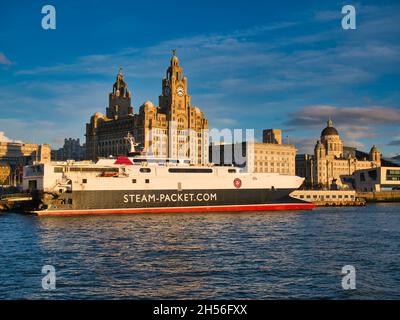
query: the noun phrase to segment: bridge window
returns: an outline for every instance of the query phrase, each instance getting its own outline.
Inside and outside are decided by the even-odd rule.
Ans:
[[[386,173],[386,179],[390,181],[400,181],[400,170],[387,170]]]

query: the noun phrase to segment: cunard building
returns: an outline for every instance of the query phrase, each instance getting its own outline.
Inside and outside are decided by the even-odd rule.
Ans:
[[[105,115],[98,112],[93,115],[86,127],[86,141],[87,159],[94,160],[103,157],[126,155],[129,149],[128,143],[125,138],[131,133],[144,154],[156,157],[179,158],[190,159],[192,163],[201,164],[208,164],[208,121],[201,110],[191,104],[191,98],[188,92],[188,82],[174,50],[166,75],[162,80],[162,91],[159,99],[158,106],[149,101],[141,105],[138,113],[134,113],[134,109],[131,103],[132,94],[125,81],[121,69],[116,78],[112,91],[109,95],[109,104]]]

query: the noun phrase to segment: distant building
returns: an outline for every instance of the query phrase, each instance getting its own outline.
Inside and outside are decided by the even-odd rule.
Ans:
[[[11,165],[24,165],[31,164],[35,161],[43,163],[48,163],[51,159],[51,149],[50,145],[46,144],[39,145],[37,144],[33,144],[10,142],[0,142],[0,161],[7,162]]]
[[[210,146],[210,162],[219,165],[232,165],[242,167],[245,171],[250,172],[279,173],[285,175],[295,175],[295,159],[297,150],[294,145],[289,145],[272,143],[250,142],[244,142],[242,143],[216,145],[214,144]]]
[[[267,129],[263,130],[263,141],[264,143],[277,144],[282,144],[282,131],[279,129]]]
[[[314,156],[309,154],[297,154],[295,160],[295,171],[296,175],[300,176],[305,178],[305,182],[302,187],[310,189],[313,185],[313,181],[314,175],[313,171],[314,165]]]
[[[23,166],[30,164],[34,162],[47,163],[51,161],[51,149],[50,145],[46,144],[39,145],[37,144],[31,144],[11,142],[0,142],[0,162],[9,166],[10,170],[8,180],[12,186],[16,186],[22,182]],[[3,168],[3,170],[9,170],[4,168]]]
[[[184,75],[177,56],[174,52],[165,76],[162,80],[162,91],[159,97],[159,107],[148,101],[140,106],[139,113],[135,115],[131,102],[132,95],[120,69],[109,97],[109,104],[105,115],[98,112],[93,115],[86,127],[86,151],[87,159],[94,160],[100,157],[123,155],[127,154],[129,147],[125,137],[132,134],[143,153],[157,157],[182,158],[190,159],[192,163],[203,164],[208,163],[208,121],[201,110],[191,104],[191,98],[188,93],[188,86],[187,79]]]
[[[69,139],[64,139],[64,143],[63,147],[57,150],[52,150],[51,155],[52,160],[55,161],[60,161],[73,160],[80,161],[85,159],[85,146],[80,145],[80,138],[76,139],[68,138]]]
[[[381,166],[381,155],[378,148],[374,145],[367,156],[361,156],[365,155],[354,148],[344,147],[338,132],[333,126],[330,118],[327,123],[327,127],[322,130],[320,139],[315,146],[313,155],[298,155],[296,159],[296,174],[306,178],[305,183],[305,187],[310,188],[327,189],[346,188],[350,187],[347,180],[357,170],[373,168]]]

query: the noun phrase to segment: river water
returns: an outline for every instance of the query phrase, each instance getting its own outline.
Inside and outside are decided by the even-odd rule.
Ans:
[[[149,299],[153,298],[170,299],[295,299],[303,298],[346,299],[400,299],[400,204],[378,204],[365,207],[320,208],[310,211],[251,213],[177,214],[62,217],[41,217],[11,213],[0,214],[0,299]],[[356,290],[343,290],[341,268],[346,265],[353,265],[356,272]],[[55,290],[44,290],[42,286],[42,269],[43,265],[53,265],[56,271]]]

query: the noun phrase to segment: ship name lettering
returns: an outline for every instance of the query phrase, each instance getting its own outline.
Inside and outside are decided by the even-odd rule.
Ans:
[[[155,194],[123,194],[123,203],[130,203],[153,202],[184,202],[195,201],[199,202],[208,201],[217,201],[217,193],[200,193],[196,194],[192,193],[177,193],[167,194],[161,193],[158,198]]]

